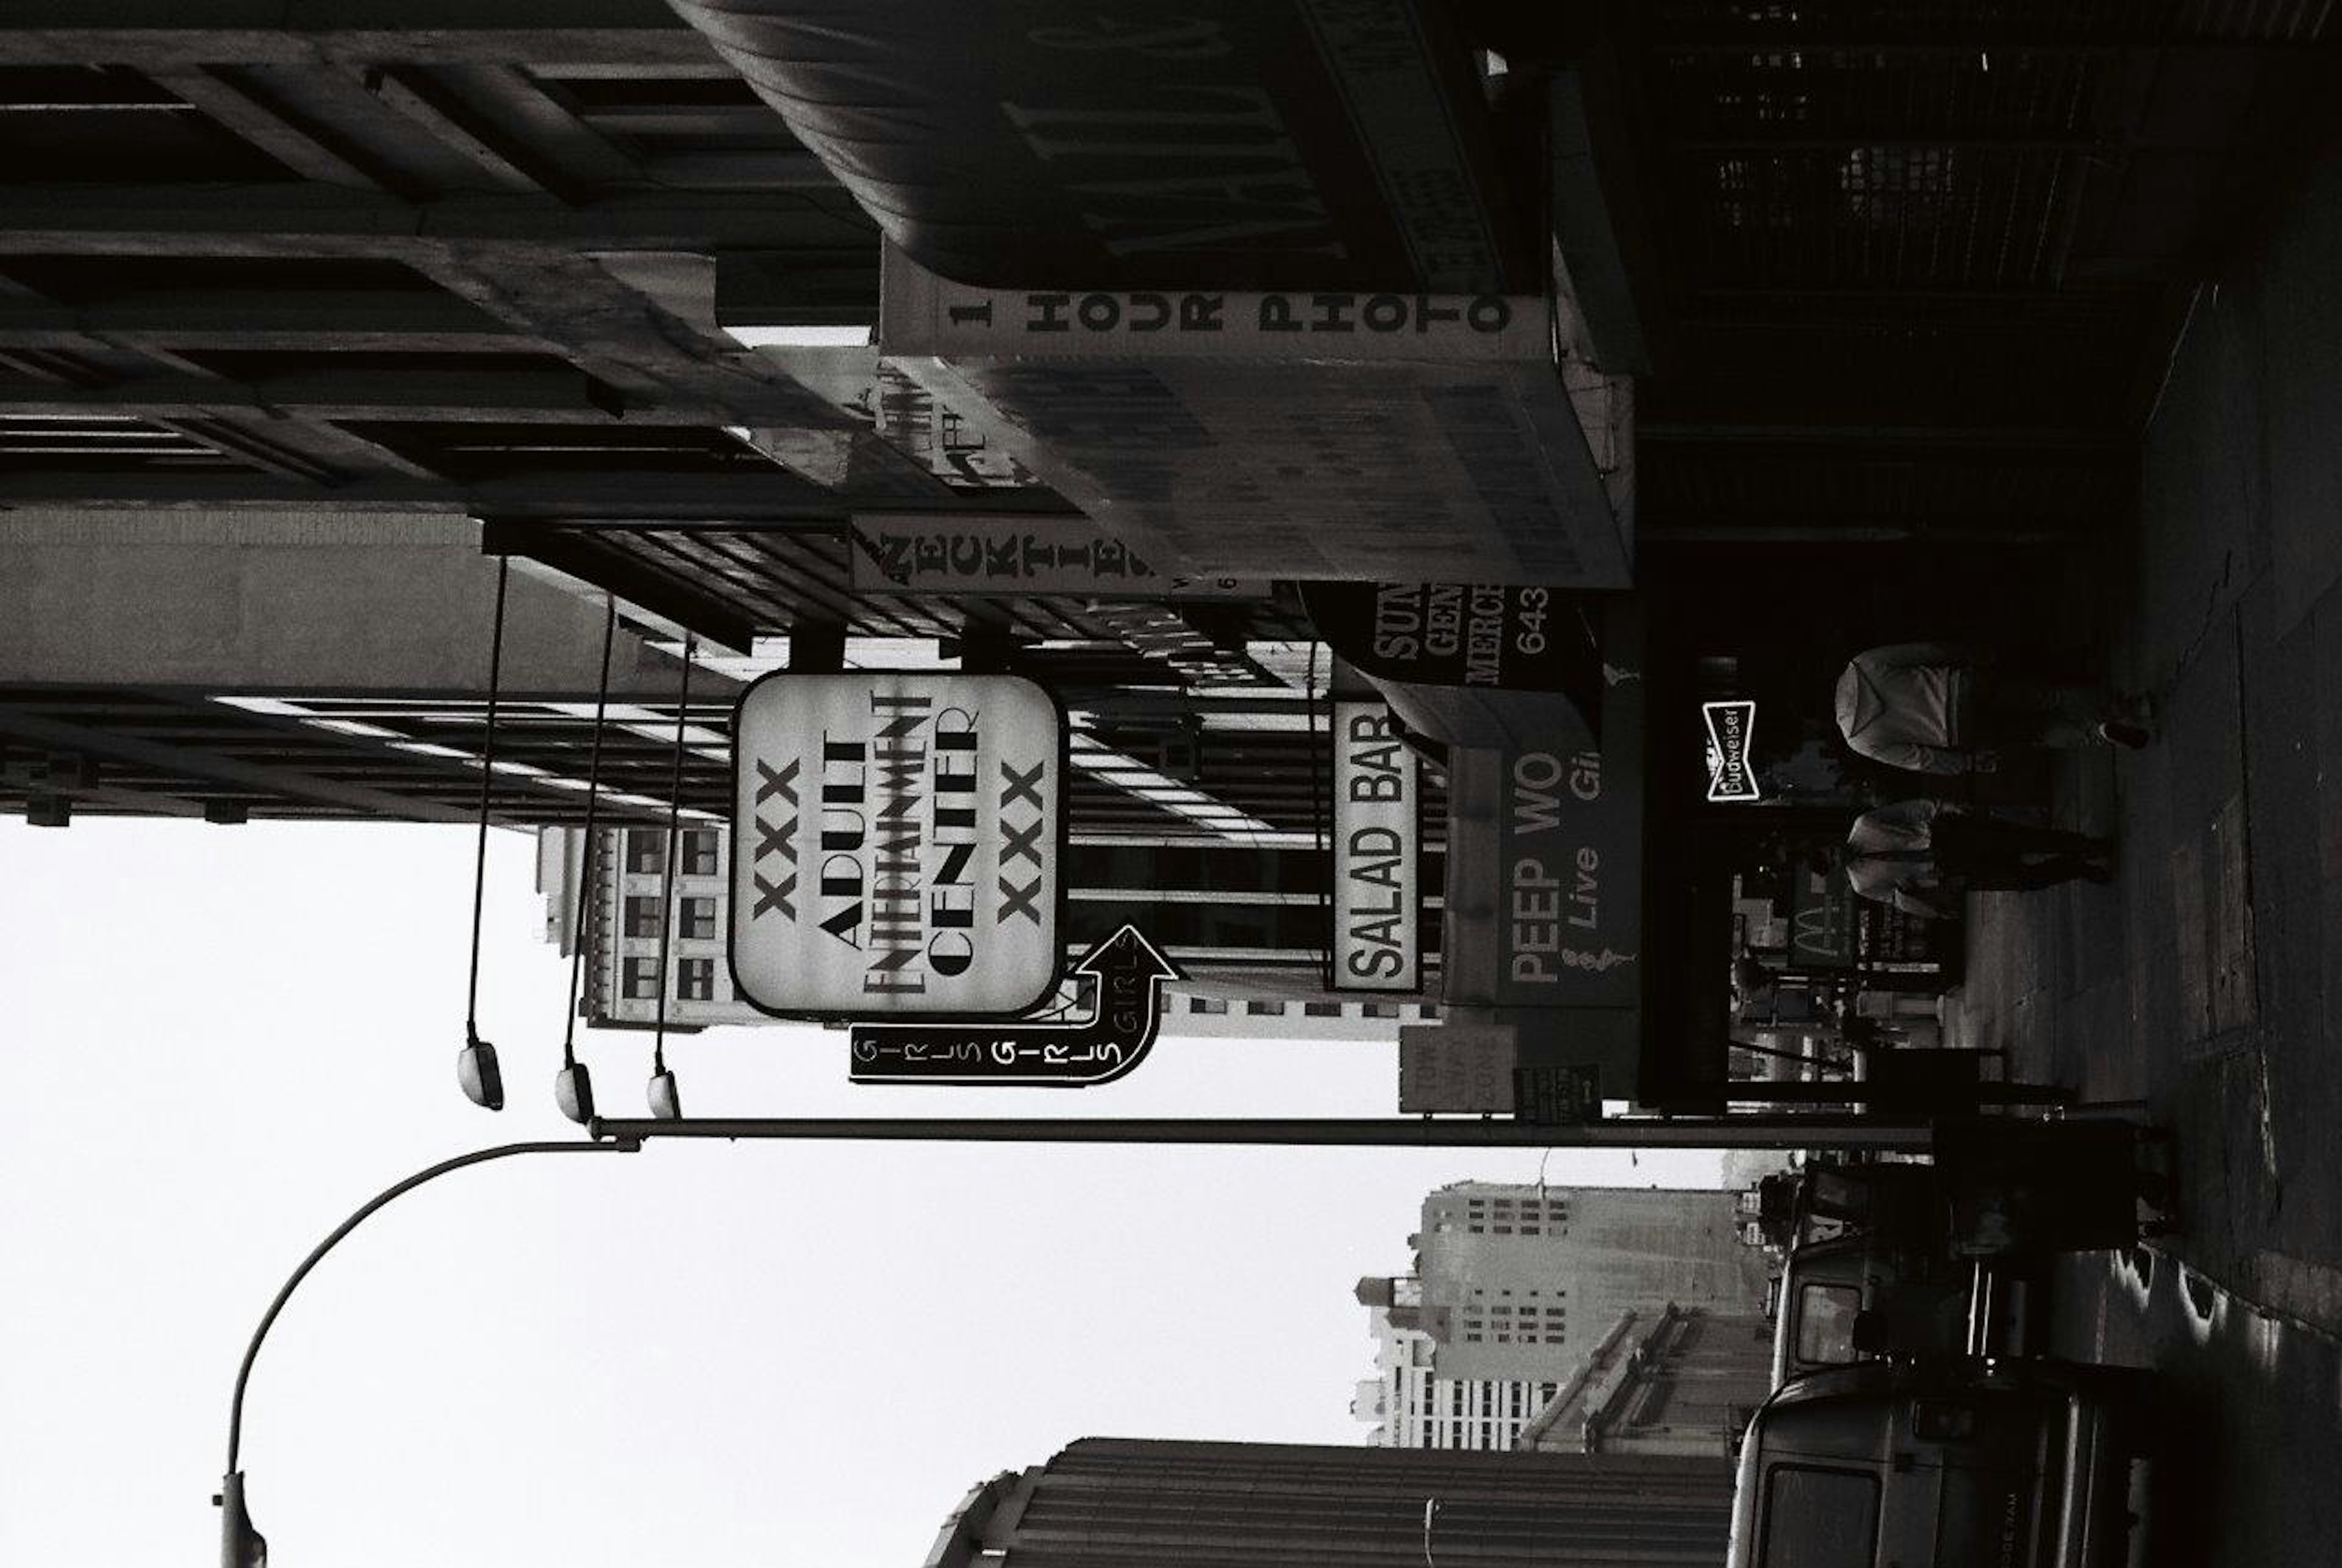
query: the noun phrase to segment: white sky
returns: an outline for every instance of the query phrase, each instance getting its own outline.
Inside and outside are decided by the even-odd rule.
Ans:
[[[789,1564],[811,1568],[916,1568],[946,1513],[971,1483],[1093,1434],[1356,1443],[1347,1400],[1373,1354],[1356,1277],[1402,1270],[1423,1193],[1449,1179],[1534,1180],[1538,1153],[656,1143],[636,1155],[525,1157],[454,1174],[395,1203],[344,1242],[293,1298],[253,1373],[242,1463],[277,1568]],[[473,837],[463,828],[81,821],[61,832],[0,817],[0,970],[10,997],[0,1212],[0,1563],[89,1568],[209,1560],[232,1373],[259,1313],[299,1257],[361,1201],[414,1170],[473,1146],[572,1133],[551,1104],[567,974],[541,932],[527,838],[493,835],[481,1026],[502,1052],[510,1105],[500,1117],[473,1108],[457,1091]],[[1328,1043],[1169,1042],[1122,1084],[1086,1092],[855,1089],[843,1082],[843,1036],[775,1027],[680,1037],[669,1053],[693,1114],[1391,1114],[1395,1048]],[[1715,1184],[1715,1156],[1557,1152],[1551,1183]],[[640,1115],[648,1039],[616,1033],[586,1038],[605,1112]]]

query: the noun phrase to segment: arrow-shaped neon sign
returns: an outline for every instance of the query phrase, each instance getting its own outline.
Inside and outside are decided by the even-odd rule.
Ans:
[[[1086,1020],[1045,1024],[944,1023],[917,1025],[856,1025],[851,1032],[849,1080],[856,1083],[1083,1087],[1110,1082],[1130,1073],[1150,1050],[1161,1022],[1161,987],[1185,974],[1134,926],[1127,924],[1090,948],[1072,968],[1091,982],[1083,990],[1092,1014]]]

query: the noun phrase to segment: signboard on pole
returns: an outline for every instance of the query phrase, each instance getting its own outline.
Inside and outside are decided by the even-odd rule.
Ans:
[[[1043,687],[1018,676],[859,670],[836,674],[775,673],[751,685],[736,710],[730,960],[736,992],[757,1009],[780,1015],[874,1019],[921,1014],[969,1018],[1017,1016],[1054,992],[1063,960],[1060,918],[1066,740],[1062,713]]]
[[[1513,1112],[1516,1104],[1513,1075],[1517,1061],[1516,1030],[1508,1024],[1469,1023],[1450,1019],[1438,1024],[1401,1025],[1399,1047],[1399,1110],[1406,1114],[1468,1112],[1494,1114]]]
[[[1515,1096],[1514,1112],[1517,1119],[1542,1125],[1581,1125],[1602,1120],[1601,1074],[1599,1065],[1582,1064],[1518,1067],[1513,1073]]]
[[[1343,701],[1334,704],[1333,983],[1335,990],[1412,993],[1420,988],[1418,822],[1420,801],[1417,758],[1395,732],[1388,710],[1381,701]]]

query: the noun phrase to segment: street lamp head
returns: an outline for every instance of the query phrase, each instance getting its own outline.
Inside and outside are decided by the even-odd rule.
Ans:
[[[648,1102],[652,1117],[662,1120],[680,1120],[682,1115],[676,1074],[670,1069],[663,1069],[652,1074],[648,1084]]]
[[[244,1474],[236,1470],[225,1476],[222,1491],[214,1501],[222,1509],[221,1568],[265,1568],[267,1551],[265,1540],[254,1527],[244,1501]]]
[[[493,1111],[500,1111],[504,1104],[504,1091],[497,1055],[494,1045],[467,1032],[467,1042],[459,1054],[457,1067],[458,1081],[466,1097],[475,1104]]]
[[[557,1071],[555,1084],[556,1104],[564,1116],[582,1125],[590,1124],[595,1117],[595,1104],[588,1070],[583,1063],[571,1062]]]

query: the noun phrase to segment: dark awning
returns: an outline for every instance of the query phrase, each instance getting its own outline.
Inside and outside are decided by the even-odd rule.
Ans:
[[[1470,294],[1542,293],[1542,249],[1500,200],[1489,112],[1475,57],[1439,0],[1196,0],[1167,9],[1150,0],[673,0],[838,178],[903,252],[936,275],[965,284],[1023,287],[1379,290]]]

